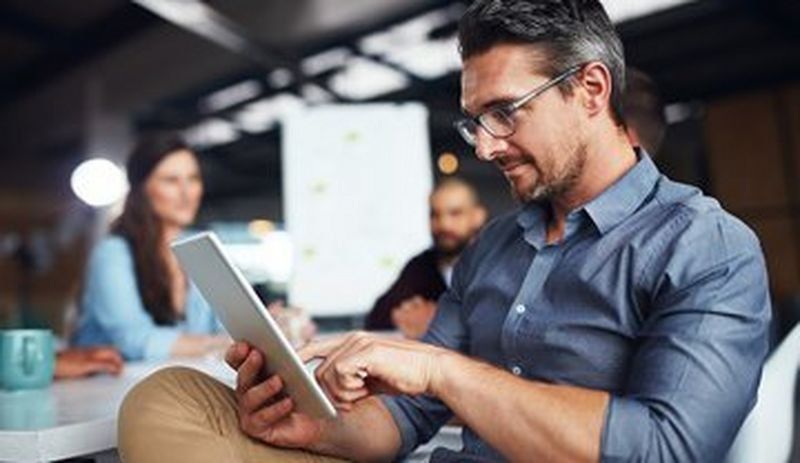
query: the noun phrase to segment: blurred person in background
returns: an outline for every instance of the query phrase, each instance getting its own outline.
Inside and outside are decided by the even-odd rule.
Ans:
[[[366,330],[386,330],[399,329],[405,337],[416,339],[422,337],[435,314],[437,299],[449,286],[453,267],[461,253],[481,228],[486,218],[486,211],[481,205],[475,189],[462,179],[448,178],[439,183],[429,197],[431,234],[434,242],[433,246],[414,257],[405,265],[398,278],[384,294],[378,299],[368,315],[365,324]]]
[[[280,329],[294,348],[299,348],[303,346],[313,339],[317,334],[317,326],[305,309],[295,306],[286,305],[283,300],[277,300],[267,305],[268,310]]]
[[[623,102],[626,131],[633,146],[640,146],[652,157],[656,157],[662,144],[667,128],[663,102],[657,85],[647,74],[635,68],[629,67],[626,73],[626,88]]]
[[[126,162],[130,190],[122,213],[112,226],[110,234],[95,247],[89,259],[79,306],[78,321],[72,343],[77,346],[111,345],[117,348],[126,360],[159,360],[177,356],[198,356],[223,348],[229,341],[208,304],[182,271],[169,246],[194,220],[203,194],[203,184],[197,156],[178,136],[168,133],[159,133],[142,138]]]

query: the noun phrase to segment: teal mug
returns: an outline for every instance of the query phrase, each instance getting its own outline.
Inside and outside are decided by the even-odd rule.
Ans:
[[[55,364],[55,355],[53,334],[50,330],[38,329],[14,329],[10,330],[0,330],[0,389],[8,390],[35,389],[46,387],[52,383]]]

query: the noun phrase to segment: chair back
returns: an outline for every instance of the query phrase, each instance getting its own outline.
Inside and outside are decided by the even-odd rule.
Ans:
[[[787,463],[791,455],[794,438],[794,426],[795,393],[798,368],[800,364],[800,324],[797,324],[786,337],[768,359],[764,367],[758,392],[758,400],[739,431],[726,459],[727,463]]]

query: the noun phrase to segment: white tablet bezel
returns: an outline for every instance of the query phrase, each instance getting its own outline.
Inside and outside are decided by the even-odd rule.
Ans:
[[[267,374],[278,374],[283,380],[286,392],[295,402],[297,411],[316,418],[335,418],[336,409],[311,374],[307,371],[298,355],[242,274],[232,263],[223,250],[219,240],[213,232],[203,232],[185,239],[172,242],[171,247],[185,271],[212,307],[225,328],[234,340],[245,341],[263,353],[266,361]]]

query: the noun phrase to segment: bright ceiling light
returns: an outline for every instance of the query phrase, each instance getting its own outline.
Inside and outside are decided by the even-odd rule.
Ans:
[[[458,4],[428,12],[380,32],[371,34],[358,41],[358,49],[368,56],[377,57],[402,68],[419,77],[427,79],[437,78],[460,69],[461,63],[455,34],[447,38],[430,40],[430,36],[434,30],[457,22],[464,10],[464,6]]]
[[[349,58],[352,56],[352,52],[347,48],[343,47],[337,47],[303,59],[300,65],[301,70],[308,76],[312,76],[320,74],[324,72],[344,66]]]
[[[88,205],[95,207],[102,207],[111,205],[118,201],[127,193],[128,185],[125,174],[122,169],[108,159],[100,158],[94,158],[82,162],[73,172],[70,180],[71,188],[78,198]]]
[[[643,1],[621,0],[603,0],[602,3],[612,22],[617,23],[651,14],[684,4],[690,3],[697,0],[653,0]]]
[[[332,90],[343,97],[355,100],[363,100],[375,97],[405,88],[409,85],[409,78],[402,73],[369,59],[359,57],[349,60],[348,65],[330,78],[329,85]]]
[[[334,101],[334,96],[327,90],[315,84],[306,84],[301,89],[300,93],[304,100],[310,104],[315,105],[326,103],[330,103]]]
[[[258,100],[248,104],[241,108],[234,116],[234,120],[238,128],[249,133],[258,133],[266,131],[272,128],[279,122],[290,115],[303,110],[306,106],[304,101],[299,97],[291,93],[281,93],[271,97]]]
[[[428,12],[392,27],[387,30],[371,34],[361,39],[358,44],[360,50],[367,55],[383,56],[396,52],[401,49],[427,40],[432,31],[438,28],[458,21],[464,10],[464,6],[460,4],[454,4],[447,7]]]
[[[294,79],[291,71],[285,68],[279,68],[272,71],[268,74],[267,79],[270,84],[273,88],[278,89],[288,86],[292,83]]]
[[[210,6],[200,0],[131,0],[135,3],[168,21],[180,26],[225,48],[238,53],[247,54],[251,47],[246,37],[242,36],[238,30],[229,19],[225,18]]]
[[[458,51],[457,37],[455,35],[445,39],[420,42],[410,46],[391,51],[384,57],[387,61],[402,67],[417,76],[426,79],[433,79],[461,70],[461,61]]]
[[[183,134],[188,143],[193,146],[200,148],[207,148],[232,142],[238,139],[241,136],[231,122],[221,118],[209,118],[187,129]]]
[[[200,107],[204,112],[216,112],[231,107],[255,97],[262,92],[262,86],[259,81],[251,79],[233,85],[214,92],[201,100]]]

